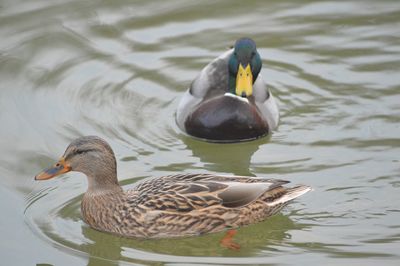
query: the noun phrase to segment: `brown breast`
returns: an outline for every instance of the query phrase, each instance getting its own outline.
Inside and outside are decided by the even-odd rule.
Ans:
[[[223,141],[230,142],[254,139],[264,135],[268,134],[269,130],[267,122],[262,117],[256,106],[250,102],[250,103],[231,97],[222,95],[202,103],[196,110],[195,109],[185,122],[185,128],[187,133],[193,136],[204,139],[216,141]]]

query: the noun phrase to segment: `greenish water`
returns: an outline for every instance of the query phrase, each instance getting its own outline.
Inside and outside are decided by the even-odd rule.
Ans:
[[[65,265],[253,264],[288,265],[399,265],[400,256],[400,1],[249,1],[34,1],[4,1],[0,1],[0,196],[0,252],[2,265],[29,265],[42,264]],[[71,173],[46,182],[33,182],[33,176],[58,158],[73,138],[90,134],[99,135],[111,143],[117,157],[120,182],[128,188],[140,179],[180,172],[242,174],[284,179],[313,186],[314,190],[294,202],[278,215],[262,223],[240,229],[235,239],[242,247],[240,251],[230,251],[219,246],[220,234],[173,240],[141,241],[116,237],[90,229],[80,218],[80,199],[86,188],[86,180],[81,174]],[[265,64],[261,74],[277,98],[281,112],[280,126],[272,136],[252,142],[226,145],[206,143],[191,139],[180,132],[174,121],[174,114],[180,98],[192,80],[207,63],[224,51],[242,36],[253,37]]]

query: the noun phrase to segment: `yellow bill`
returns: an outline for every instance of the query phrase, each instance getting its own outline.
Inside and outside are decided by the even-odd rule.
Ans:
[[[236,79],[236,89],[235,91],[237,96],[243,96],[248,97],[252,95],[253,91],[252,82],[253,84],[253,78],[250,66],[250,64],[249,63],[245,69],[242,65],[243,64],[239,64],[239,67]]]

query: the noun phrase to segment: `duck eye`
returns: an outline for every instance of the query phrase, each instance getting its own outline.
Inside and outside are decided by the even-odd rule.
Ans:
[[[78,154],[82,154],[86,152],[83,150],[78,150],[74,153]]]

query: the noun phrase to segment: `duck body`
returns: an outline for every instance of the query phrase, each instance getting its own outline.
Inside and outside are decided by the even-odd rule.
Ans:
[[[303,186],[289,189],[281,187],[288,181],[259,179],[248,177],[232,177],[198,174],[200,175],[179,175],[167,176],[144,181],[131,190],[93,195],[86,193],[82,201],[81,209],[85,222],[95,229],[108,232],[127,237],[144,238],[166,238],[198,235],[217,232],[230,228],[234,228],[262,221],[273,215],[283,208],[292,199],[306,192],[310,189]]]
[[[261,60],[255,48],[255,44],[252,40],[245,38],[237,41],[234,48],[226,52],[207,65],[193,82],[182,98],[178,107],[176,115],[176,121],[181,130],[192,136],[210,141],[221,142],[233,142],[256,139],[268,134],[277,127],[279,119],[279,112],[278,107],[272,94],[259,74],[261,67]],[[239,82],[239,77],[249,75],[248,81]],[[246,58],[246,48],[251,52]],[[243,69],[248,66],[247,72]]]
[[[68,148],[66,152],[59,162],[36,176],[35,180],[44,180],[69,171],[79,171],[85,173],[88,178],[88,189],[83,197],[81,205],[82,216],[85,222],[94,229],[126,237],[143,238],[165,238],[191,236],[217,232],[258,222],[266,219],[280,210],[291,201],[312,189],[302,185],[290,188],[283,187],[289,181],[238,176],[223,176],[208,174],[179,174],[150,179],[138,183],[133,189],[124,191],[118,184],[114,164],[115,160],[111,148],[102,140],[96,137],[83,137],[86,139],[74,141]],[[86,143],[84,148],[76,146],[76,143]],[[112,154],[101,154],[110,150]],[[92,168],[87,167],[94,164]]]

